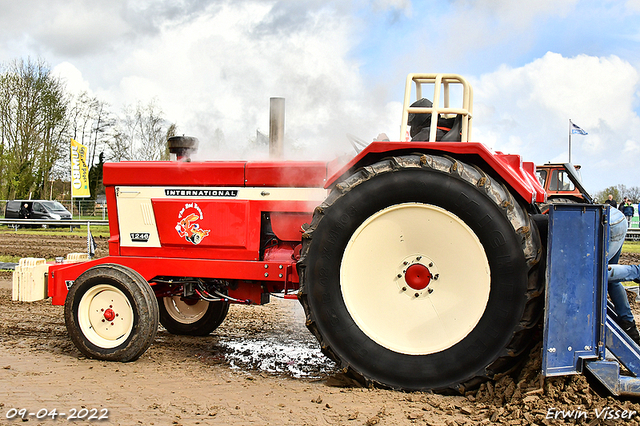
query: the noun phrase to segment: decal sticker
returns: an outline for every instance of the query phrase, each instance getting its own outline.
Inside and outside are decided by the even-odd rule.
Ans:
[[[150,233],[130,233],[130,237],[132,242],[145,242],[145,243],[149,241]]]
[[[65,280],[65,285],[68,291],[71,288],[74,283],[74,281],[72,280]]]
[[[200,197],[237,197],[238,194],[238,190],[224,189],[165,189],[165,196],[177,196]]]
[[[178,215],[178,222],[175,228],[179,235],[195,245],[198,245],[203,239],[209,235],[210,230],[201,229],[199,224],[196,222],[203,219],[203,214],[201,209],[197,203],[187,203],[181,210]]]

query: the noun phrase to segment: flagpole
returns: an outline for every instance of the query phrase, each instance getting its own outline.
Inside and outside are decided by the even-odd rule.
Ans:
[[[568,154],[569,163],[571,163],[571,135],[572,131],[571,127],[571,119],[569,119],[569,144],[568,149],[569,147]]]

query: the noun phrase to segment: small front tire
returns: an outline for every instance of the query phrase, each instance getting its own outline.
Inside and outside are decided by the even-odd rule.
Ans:
[[[102,264],[89,269],[78,277],[69,291],[65,303],[65,322],[70,338],[78,349],[87,357],[104,360],[125,362],[137,359],[145,352],[154,340],[158,327],[158,303],[152,288],[140,274],[129,268],[115,264]]]

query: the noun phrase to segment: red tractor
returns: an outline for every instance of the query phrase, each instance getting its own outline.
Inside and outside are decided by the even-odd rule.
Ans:
[[[580,166],[567,163],[546,163],[545,165],[536,165],[536,173],[543,187],[547,193],[547,202],[540,205],[540,208],[543,213],[547,212],[550,204],[559,203],[593,204],[593,200],[582,184],[580,173]]]
[[[536,176],[534,163],[523,163],[519,156],[493,152],[480,143],[469,142],[472,119],[472,88],[462,77],[450,74],[410,74],[407,80],[401,140],[405,139],[408,124],[414,136],[420,129],[425,141],[374,141],[349,161],[286,161],[126,162],[105,164],[104,171],[110,230],[109,256],[85,262],[50,264],[44,285],[54,304],[64,304],[67,329],[76,347],[88,357],[116,361],[134,361],[153,343],[159,322],[172,334],[207,335],[222,323],[231,304],[266,304],[272,292],[300,301],[306,313],[306,323],[327,356],[363,384],[410,390],[464,390],[513,367],[528,345],[543,308],[543,251],[538,227],[530,217],[547,197]],[[169,141],[180,158],[194,145],[192,139],[179,137]],[[432,89],[432,102],[411,104],[412,87],[420,100],[425,87]],[[450,93],[460,93],[460,105],[449,104]]]

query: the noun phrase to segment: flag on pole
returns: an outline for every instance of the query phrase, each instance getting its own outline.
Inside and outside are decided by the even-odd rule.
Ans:
[[[587,135],[588,133],[584,130],[572,122],[570,122],[571,124],[571,133],[574,134]]]
[[[70,152],[71,166],[71,180],[72,198],[83,198],[90,197],[89,183],[88,178],[88,169],[86,161],[87,155],[87,147],[72,139],[71,140],[71,148]]]

